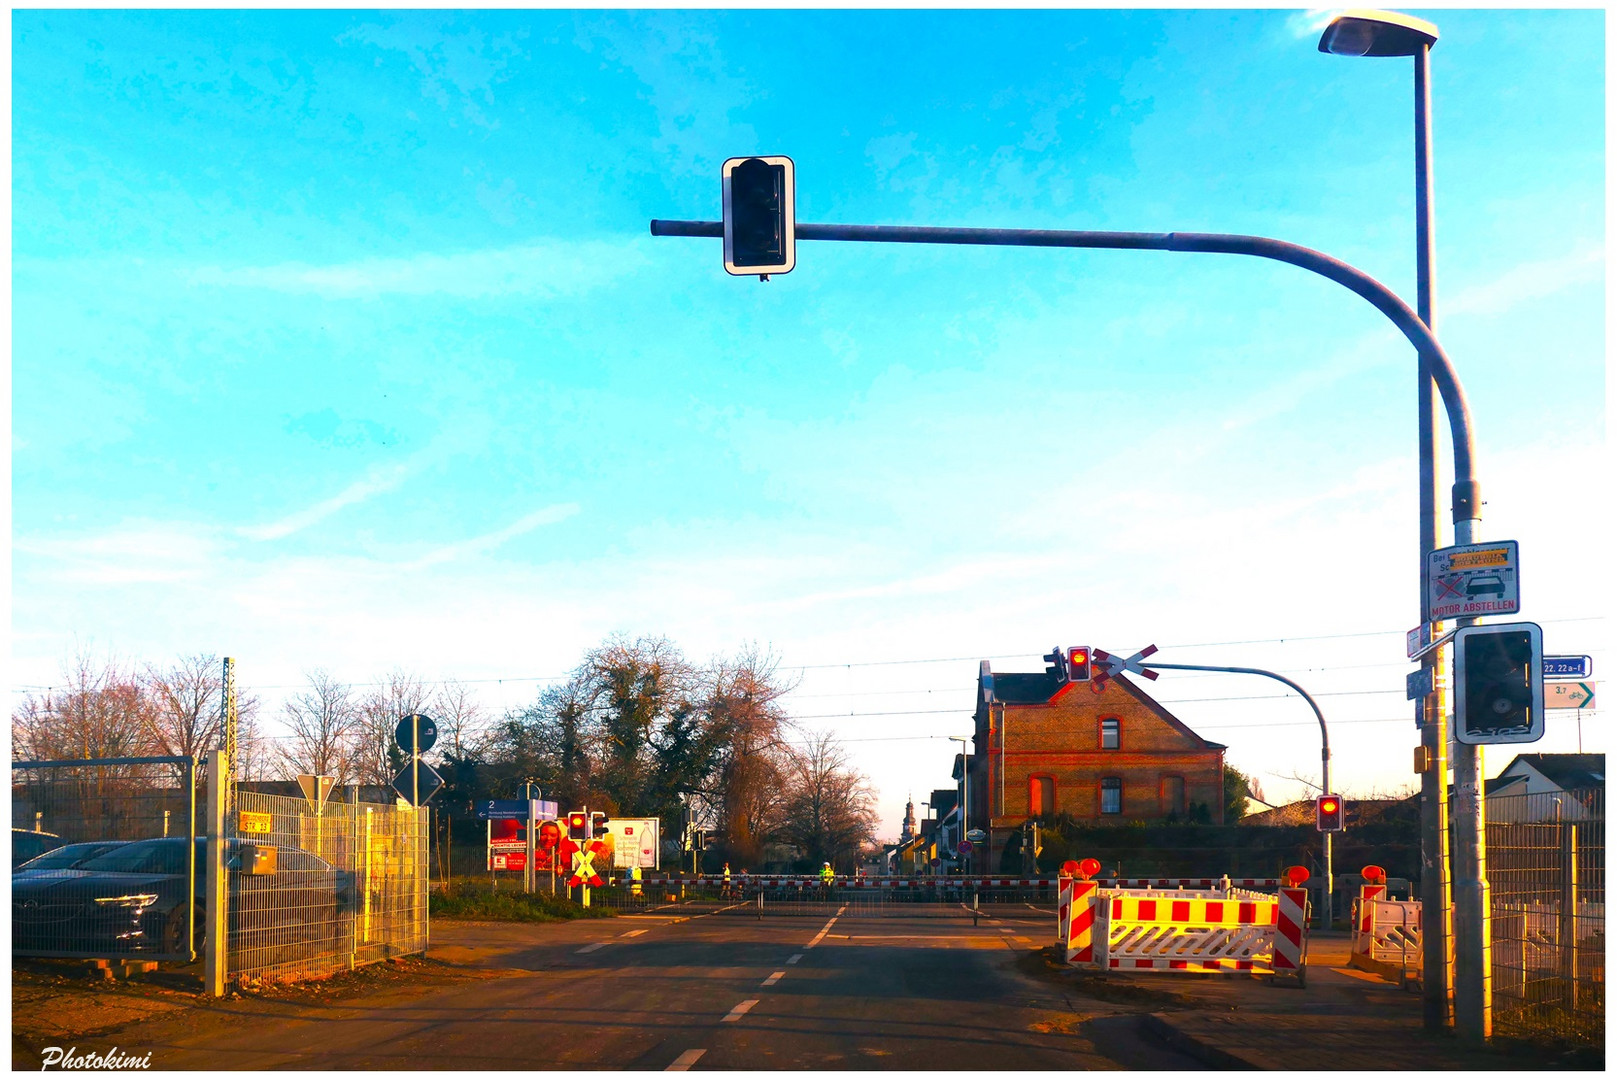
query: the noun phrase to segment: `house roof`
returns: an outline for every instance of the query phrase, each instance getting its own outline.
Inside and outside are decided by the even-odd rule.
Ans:
[[[1417,806],[1418,795],[1402,799],[1360,799],[1346,798],[1347,823],[1352,826],[1361,826],[1375,823],[1406,810],[1413,811]],[[1267,827],[1309,825],[1315,825],[1315,799],[1307,798],[1238,819],[1237,825]]]
[[[1009,705],[1032,705],[1045,704],[1070,685],[1050,672],[1030,673],[994,673],[987,660],[980,663],[979,688],[979,709],[989,700]],[[1148,708],[1171,727],[1209,749],[1227,749],[1226,745],[1213,742],[1198,735],[1141,688],[1126,677],[1119,675],[1110,680]]]
[[[1495,780],[1503,778],[1515,772],[1518,763],[1527,765],[1563,790],[1586,788],[1604,788],[1604,754],[1564,754],[1543,753],[1539,754],[1518,754]]]

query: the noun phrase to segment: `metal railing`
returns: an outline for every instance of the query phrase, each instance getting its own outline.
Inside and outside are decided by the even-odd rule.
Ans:
[[[193,760],[184,756],[12,762],[13,873],[12,886],[12,952],[20,956],[193,962],[201,947],[198,874],[203,856],[199,840],[198,773]],[[19,868],[18,861],[37,854]]]
[[[427,909],[428,864],[426,811],[384,804],[328,802],[318,811],[305,799],[238,790],[225,824],[229,845],[226,864],[232,913],[228,933],[227,977],[232,979],[316,976],[425,950],[428,936]],[[273,849],[273,855],[259,857],[258,849]]]
[[[1602,788],[1561,793],[1497,796],[1487,799],[1487,869],[1491,894],[1493,1016],[1496,1034],[1600,1044],[1604,1037],[1604,794]]]

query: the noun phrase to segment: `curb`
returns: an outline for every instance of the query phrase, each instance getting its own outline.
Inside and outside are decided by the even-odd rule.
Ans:
[[[1260,1070],[1264,1067],[1239,1054],[1233,1053],[1189,1034],[1177,1026],[1164,1013],[1149,1013],[1144,1018],[1144,1029],[1171,1048],[1196,1058],[1216,1069],[1245,1071]]]

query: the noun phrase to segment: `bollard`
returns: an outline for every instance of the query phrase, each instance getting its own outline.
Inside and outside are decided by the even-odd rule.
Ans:
[[[973,900],[973,923],[974,927],[978,926],[979,908],[979,894],[977,889],[974,885]]]
[[[764,893],[761,887],[757,897],[757,916],[760,921],[762,920],[764,911]]]

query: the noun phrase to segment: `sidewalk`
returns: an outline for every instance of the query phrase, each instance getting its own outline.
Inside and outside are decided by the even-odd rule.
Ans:
[[[1553,1059],[1462,1047],[1451,1035],[1430,1033],[1423,1028],[1421,996],[1375,976],[1346,967],[1350,943],[1346,933],[1314,933],[1310,941],[1306,989],[1272,985],[1259,978],[1187,977],[1173,988],[1192,1008],[1150,1014],[1147,1026],[1169,1045],[1216,1068],[1310,1071],[1478,1071],[1557,1067]],[[1129,980],[1155,979],[1153,985],[1162,985],[1164,976],[1124,975]]]

